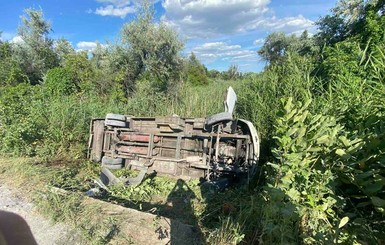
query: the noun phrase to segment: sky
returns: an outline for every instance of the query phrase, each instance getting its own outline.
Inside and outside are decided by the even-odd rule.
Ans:
[[[227,70],[230,65],[236,64],[241,72],[257,72],[262,70],[266,63],[259,57],[257,52],[270,32],[280,31],[290,34],[299,34],[305,30],[314,35],[317,30],[314,24],[320,17],[325,15],[336,5],[336,0],[194,0],[151,0],[154,4],[156,13],[155,18],[157,22],[162,21],[176,30],[185,44],[182,54],[187,57],[192,51],[208,69]],[[70,41],[76,50],[91,50],[96,46],[96,42],[104,44],[117,42],[123,25],[134,20],[140,0],[79,0],[75,1],[61,0],[0,0],[0,30],[2,34],[1,39],[16,42],[20,39],[17,35],[17,28],[21,22],[20,16],[24,15],[24,9],[30,8],[41,9],[44,14],[44,18],[50,22],[52,26],[51,37],[55,39],[63,37]]]

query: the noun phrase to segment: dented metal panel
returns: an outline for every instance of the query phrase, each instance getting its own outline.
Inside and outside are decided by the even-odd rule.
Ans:
[[[183,118],[175,115],[168,117],[137,117],[112,114],[118,121],[110,120],[105,125],[105,119],[95,119],[91,123],[89,150],[89,156],[91,160],[99,162],[102,156],[125,159],[125,167],[136,169],[146,166],[147,170],[178,177],[199,178],[204,178],[208,180],[214,180],[218,178],[248,174],[255,168],[259,158],[259,140],[257,132],[251,122],[240,119],[234,119],[232,115],[236,100],[236,95],[230,86],[225,103],[226,112],[203,118]],[[115,125],[122,125],[121,127]]]

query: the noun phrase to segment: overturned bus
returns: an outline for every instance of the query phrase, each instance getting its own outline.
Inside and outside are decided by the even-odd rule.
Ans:
[[[215,181],[221,178],[237,177],[249,179],[255,173],[259,157],[260,143],[257,132],[252,123],[246,120],[234,118],[233,113],[237,98],[233,89],[229,86],[224,104],[226,111],[203,118],[185,118],[174,115],[166,117],[138,117],[108,113],[105,118],[91,120],[88,153],[89,159],[102,164],[104,171],[111,176],[109,169],[119,169],[124,167],[141,171],[135,182],[140,182],[146,173],[154,172],[180,178],[200,178],[209,181]]]

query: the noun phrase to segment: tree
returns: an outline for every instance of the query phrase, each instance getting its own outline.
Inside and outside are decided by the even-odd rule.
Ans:
[[[75,51],[70,42],[64,38],[59,38],[61,39],[55,40],[54,45],[54,51],[56,54],[60,64],[62,64],[64,63],[67,56],[71,54],[75,54]]]
[[[351,35],[357,36],[359,40],[363,46],[369,44],[369,51],[372,51],[372,48],[378,44],[382,44],[385,36],[385,14],[384,16],[385,8],[385,0],[373,1],[366,3],[360,17],[355,24]]]
[[[259,55],[264,59],[270,63],[274,63],[279,61],[283,56],[284,55],[287,48],[288,48],[289,44],[288,40],[286,36],[283,32],[274,32],[270,34],[269,34],[266,39],[264,44],[258,52]]]
[[[224,72],[224,79],[229,80],[234,80],[238,79],[241,75],[241,73],[239,71],[238,65],[234,64],[231,64],[226,72]]]
[[[142,68],[143,64],[139,56],[134,54],[130,48],[126,46],[120,45],[111,46],[107,60],[107,70],[114,74],[113,76],[117,82],[122,84],[122,88],[126,98],[135,91],[136,82],[140,75],[144,73]],[[94,65],[100,64],[95,58]]]
[[[359,19],[361,19],[365,8],[363,0],[340,0],[335,7],[331,10],[331,14],[325,16],[321,18],[317,23],[319,31],[316,35],[317,40],[320,45],[328,45],[343,41],[344,40],[351,36],[355,25]]]
[[[146,73],[157,82],[156,87],[161,91],[169,91],[176,87],[176,83],[180,80],[182,69],[182,60],[180,53],[183,47],[183,43],[178,37],[176,32],[164,23],[154,24],[154,12],[149,3],[145,2],[139,11],[136,19],[132,22],[124,25],[122,32],[122,40],[123,44],[128,50],[128,55],[129,65],[134,64],[136,70],[130,72],[126,77],[131,77],[128,82],[133,83],[133,79],[137,79],[139,75]]]
[[[108,59],[109,53],[107,48],[102,45],[98,42],[97,41],[96,46],[91,52],[92,56],[91,58],[91,62],[95,68],[99,69],[106,68],[104,67],[108,66]]]
[[[297,53],[301,55],[313,55],[319,51],[318,47],[316,44],[314,39],[307,34],[309,33],[305,30],[298,38],[296,35],[286,35],[281,32],[276,32],[269,34],[266,39],[264,44],[258,52],[260,56],[271,64],[282,62],[285,55],[288,51]]]
[[[370,0],[366,1],[362,0],[340,0],[336,6],[331,10],[331,14],[321,18],[317,23],[319,31],[316,35],[316,39],[320,45],[328,45],[337,43],[352,37],[358,37],[362,39],[365,46],[368,40],[369,41],[368,37],[376,42],[383,38],[384,29],[383,27],[385,23],[384,18],[385,4],[385,0]]]
[[[88,59],[88,55],[86,51],[82,51],[77,53],[67,55],[62,67],[56,67],[47,71],[46,75],[44,78],[44,86],[50,93],[55,95],[64,94],[80,93],[92,91],[94,88],[94,71],[90,62]]]
[[[187,61],[186,67],[186,71],[187,79],[191,84],[196,85],[203,85],[208,84],[208,79],[207,77],[205,68],[203,64],[202,65],[193,52],[192,52],[189,57]]]
[[[86,51],[82,51],[77,53],[73,54],[67,56],[65,62],[63,66],[66,71],[70,76],[73,83],[79,92],[89,91],[94,88],[91,86],[93,85],[94,71],[92,67],[91,63],[88,58],[88,55]]]
[[[319,32],[315,36],[319,45],[328,45],[336,43],[344,40],[349,36],[349,32],[348,28],[345,24],[343,18],[340,17],[335,15],[325,15],[327,16],[321,18],[316,24],[318,25]]]
[[[12,45],[8,42],[4,42],[0,41],[0,87],[4,86],[9,85],[13,86],[18,84],[19,83],[28,82],[28,78],[24,72],[22,70],[20,66],[13,58]]]
[[[300,55],[305,56],[303,55],[308,55],[312,56],[320,52],[319,46],[316,43],[315,39],[313,37],[309,36],[309,34],[307,30],[305,30],[305,32],[304,30],[298,39],[297,37],[297,42],[294,42],[300,44],[295,48],[293,48],[290,44],[290,50],[295,52],[295,51],[299,53]]]
[[[208,76],[211,78],[216,79],[221,77],[221,75],[220,71],[213,69],[208,71]]]
[[[94,87],[99,95],[107,95],[111,98],[121,101],[125,101],[129,91],[132,91],[134,83],[129,82],[136,78],[130,76],[135,70],[136,64],[130,60],[128,50],[116,45],[102,45],[98,42],[96,46],[91,52],[92,55],[91,62],[95,75],[93,79]]]
[[[379,1],[375,0],[365,1],[356,0],[352,1],[340,1],[332,11],[332,14],[325,17],[319,21],[320,31],[316,36],[318,42],[323,45],[322,58],[318,64],[317,75],[321,77],[327,82],[324,86],[340,81],[347,82],[345,77],[349,77],[348,82],[366,80],[370,77],[376,80],[382,75],[378,76],[380,69],[370,69],[371,65],[367,65],[379,61],[383,56],[382,49],[385,32],[385,17],[383,13],[385,2],[384,0]]]
[[[29,78],[30,82],[33,84],[37,84],[42,78],[44,73],[49,69],[58,65],[58,58],[53,49],[53,40],[48,37],[52,26],[43,18],[43,13],[41,10],[27,9],[25,11],[26,15],[21,17],[22,23],[18,30],[18,35],[22,38],[22,43],[15,44],[14,51],[15,58]]]

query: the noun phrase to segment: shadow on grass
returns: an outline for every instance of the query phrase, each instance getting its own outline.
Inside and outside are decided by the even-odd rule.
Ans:
[[[172,189],[164,199],[156,202],[146,201],[136,201],[125,198],[115,196],[105,191],[98,199],[133,209],[154,214],[160,217],[165,217],[170,219],[170,230],[159,227],[155,231],[157,234],[159,240],[168,239],[170,245],[186,244],[182,241],[180,232],[183,232],[183,228],[181,228],[181,224],[185,224],[191,226],[191,230],[195,237],[189,239],[195,244],[204,244],[203,234],[202,233],[197,218],[194,213],[194,207],[193,203],[197,196],[190,187],[187,182],[181,179],[178,179]],[[147,176],[146,179],[152,179],[156,177],[156,173],[154,172]]]
[[[159,237],[159,241],[166,238],[171,240],[168,244],[186,244],[178,240],[178,227],[179,223],[190,225],[193,227],[196,238],[194,244],[229,244],[238,241],[242,244],[258,244],[258,241],[262,236],[261,216],[263,215],[262,208],[264,201],[259,197],[255,187],[255,183],[250,185],[230,183],[231,187],[221,189],[216,185],[205,182],[201,182],[198,186],[189,186],[190,183],[178,178],[171,190],[160,200],[155,199],[151,201],[137,201],[122,197],[115,196],[106,192],[100,199],[126,207],[154,214],[171,219],[170,230],[160,229],[155,230]],[[145,178],[152,179],[156,177],[156,173],[152,173]],[[262,182],[257,175],[257,182]]]

